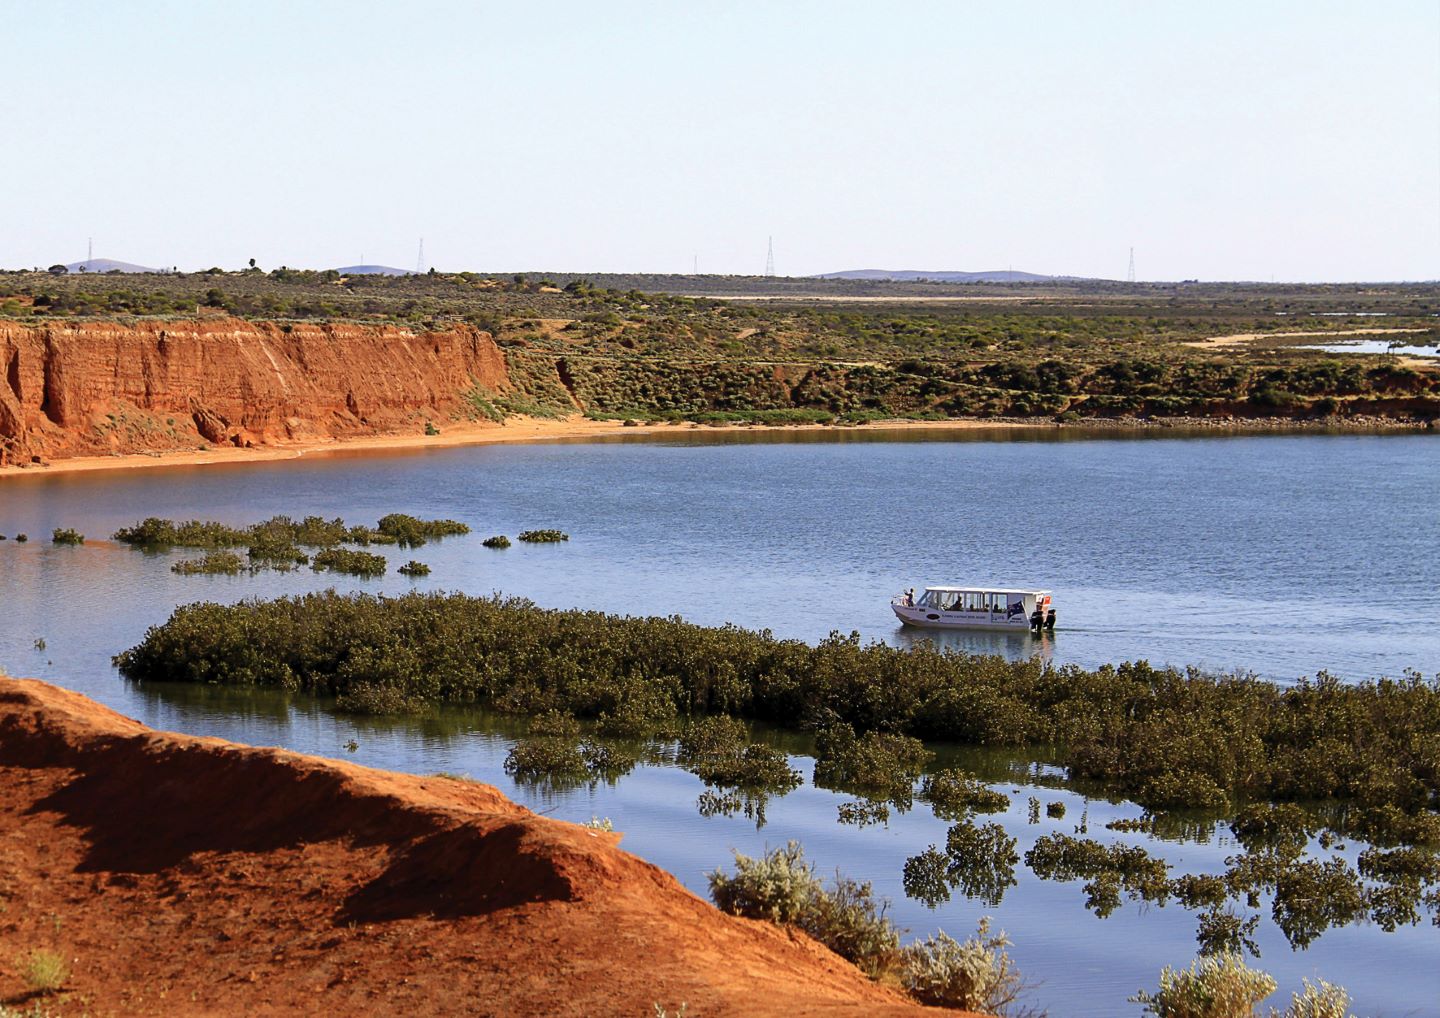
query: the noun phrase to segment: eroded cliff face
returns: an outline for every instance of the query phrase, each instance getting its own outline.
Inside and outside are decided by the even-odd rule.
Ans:
[[[464,394],[477,383],[496,391],[509,388],[504,357],[489,334],[464,325],[446,331],[417,333],[395,327],[346,324],[285,324],[227,319],[137,322],[80,321],[39,325],[0,322],[0,465],[84,455],[194,448],[203,443],[247,446],[411,430],[466,414]]]

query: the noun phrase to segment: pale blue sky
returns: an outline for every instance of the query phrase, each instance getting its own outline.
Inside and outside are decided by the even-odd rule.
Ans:
[[[781,275],[866,267],[974,270],[999,268],[1123,278],[1132,243],[1140,278],[1332,280],[1440,278],[1440,3],[1430,0],[1192,2],[532,3],[1,2],[0,114],[2,118],[0,266],[79,260],[93,235],[96,255],[182,268],[351,264],[359,259],[413,268],[418,237],[439,269],[663,271],[761,272],[769,234]]]

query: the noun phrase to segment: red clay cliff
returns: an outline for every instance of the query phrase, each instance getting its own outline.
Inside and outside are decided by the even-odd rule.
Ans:
[[[888,1016],[949,1013],[915,1006],[800,933],[722,914],[661,870],[619,849],[618,836],[535,815],[482,783],[390,773],[284,751],[152,731],[81,696],[40,682],[0,678],[0,1005],[32,1006],[16,960],[36,948],[63,954],[72,971],[61,995],[40,1001],[48,1014],[128,1015],[441,1014],[654,1016],[656,1003],[673,1013],[685,1001],[688,1016]]]
[[[389,326],[252,322],[228,317],[191,320],[121,322],[90,320],[42,325],[0,323],[0,466],[73,456],[193,449],[202,444],[243,446],[350,437],[422,428],[427,420],[445,421],[466,411],[464,394],[478,384],[497,391],[508,387],[504,356],[488,333],[463,325],[436,332],[416,332]]]

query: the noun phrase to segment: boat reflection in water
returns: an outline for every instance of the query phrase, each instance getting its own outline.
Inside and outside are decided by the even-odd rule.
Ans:
[[[1000,655],[1009,660],[1020,660],[1037,656],[1045,663],[1051,662],[1057,638],[1052,630],[1034,634],[1029,631],[1011,632],[981,629],[922,629],[901,625],[895,629],[892,640],[898,646],[910,649],[922,643],[930,643],[938,649],[978,655]]]

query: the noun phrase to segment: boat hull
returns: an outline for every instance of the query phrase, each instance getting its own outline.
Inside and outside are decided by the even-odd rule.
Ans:
[[[1031,630],[1028,616],[1018,614],[1007,619],[991,613],[954,612],[892,604],[892,609],[897,617],[903,624],[920,628],[939,629],[975,629],[1020,632]]]

